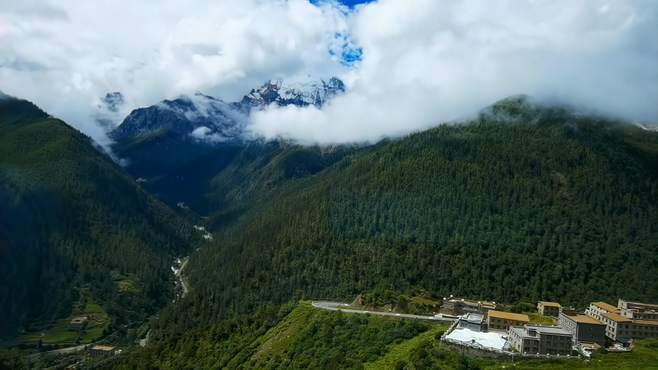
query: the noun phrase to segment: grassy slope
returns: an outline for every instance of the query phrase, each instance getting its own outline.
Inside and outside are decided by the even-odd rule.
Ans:
[[[426,346],[431,342],[437,340],[448,327],[444,325],[437,325],[430,330],[408,340],[402,342],[394,346],[383,356],[376,361],[364,364],[364,369],[368,370],[389,369],[393,369],[398,366],[407,362],[412,355],[413,351],[418,348]]]
[[[43,345],[52,345],[71,346],[79,344],[84,344],[93,342],[102,336],[109,323],[109,318],[107,314],[99,304],[95,302],[88,292],[84,292],[84,307],[74,308],[70,316],[66,318],[58,320],[55,325],[49,328],[45,331],[30,332],[23,334],[19,337],[20,344],[36,345],[40,340]],[[90,320],[84,331],[80,332],[69,329],[69,324],[71,319],[77,316],[89,316]]]
[[[426,331],[430,328],[428,324],[395,319],[343,314],[318,310],[312,307],[309,302],[302,302],[288,317],[270,331],[259,341],[259,345],[245,366],[254,369],[295,369],[318,368],[354,368],[363,363],[374,360],[385,353],[390,347],[403,340],[412,338],[420,332]]]
[[[591,362],[578,359],[564,360],[499,360],[465,357],[457,350],[443,345],[439,339],[448,326],[399,319],[357,314],[346,314],[315,309],[307,301],[302,301],[289,312],[276,319],[266,319],[273,325],[254,324],[260,320],[233,321],[221,330],[216,327],[182,335],[171,348],[160,344],[139,351],[106,366],[118,369],[144,368],[175,369],[181,368],[200,369],[212,368],[241,369],[404,369],[412,370],[431,369],[528,369],[558,370],[563,369],[639,369],[656,369],[658,364],[658,339],[639,341],[632,353],[616,354],[597,354]]]
[[[115,363],[111,367],[120,369],[143,368],[149,366],[166,369],[193,368],[197,369],[216,368],[239,369],[329,369],[360,368],[363,363],[375,361],[393,347],[429,330],[432,326],[428,323],[408,321],[392,318],[372,317],[365,315],[350,315],[314,309],[309,302],[302,301],[289,311],[285,309],[274,315],[256,315],[251,317],[224,321],[201,330],[182,334],[173,340],[155,344]]]

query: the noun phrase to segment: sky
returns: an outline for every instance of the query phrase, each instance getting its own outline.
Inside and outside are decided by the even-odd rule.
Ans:
[[[200,91],[231,102],[270,79],[328,78],[335,75],[347,83],[347,92],[322,108],[271,107],[252,116],[251,131],[268,138],[282,137],[308,144],[367,142],[400,135],[471,116],[480,109],[504,97],[521,93],[564,102],[596,112],[638,121],[658,124],[658,8],[653,0],[380,0],[376,1],[286,0],[111,0],[83,1],[73,0],[0,0],[0,91],[31,100],[50,113],[61,118],[103,144],[108,144],[106,133],[132,109],[157,103],[161,100]],[[121,91],[126,103],[109,115],[110,125],[98,125],[100,98],[112,91]]]

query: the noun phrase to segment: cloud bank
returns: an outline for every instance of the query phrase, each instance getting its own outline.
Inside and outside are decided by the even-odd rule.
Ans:
[[[658,123],[658,8],[653,0],[497,0],[380,0],[348,9],[332,1],[264,1],[258,0],[212,1],[208,0],[140,2],[124,0],[91,3],[66,0],[51,3],[31,0],[0,5],[0,90],[31,99],[48,111],[63,118],[101,142],[105,131],[92,120],[99,98],[112,91],[121,91],[125,98],[122,114],[133,108],[198,90],[227,99],[234,99],[271,78],[293,78],[304,74],[324,78],[335,75],[347,82],[348,92],[321,108],[273,107],[252,116],[251,130],[266,137],[284,137],[306,143],[333,143],[371,141],[425,128],[444,121],[462,118],[500,98],[520,93],[552,98],[632,120]],[[346,63],[345,47],[358,51],[359,61]]]
[[[61,0],[55,1],[38,0],[0,1],[0,89],[9,94],[32,100],[52,114],[61,117],[99,141],[105,141],[104,128],[96,124],[94,117],[104,95],[109,92],[122,92],[125,101],[119,114],[123,116],[136,107],[154,104],[163,99],[200,91],[227,99],[234,99],[271,78],[301,75],[328,76],[342,73],[345,67],[338,61],[343,43],[337,41],[336,34],[346,34],[347,25],[344,13],[347,9],[334,4],[314,5],[306,1],[220,0],[195,0],[185,1],[163,0],[139,1],[128,0],[94,1]]]
[[[559,100],[628,119],[658,122],[658,8],[649,1],[447,1],[425,0],[406,1],[383,0],[357,9],[348,19],[353,39],[363,49],[363,59],[359,67],[348,75],[348,94],[335,100],[323,109],[286,107],[269,110],[254,116],[254,129],[269,137],[280,135],[310,142],[343,142],[379,139],[429,127],[444,121],[462,118],[503,97],[522,93]]]

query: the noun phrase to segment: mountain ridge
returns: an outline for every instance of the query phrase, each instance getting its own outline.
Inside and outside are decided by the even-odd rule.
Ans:
[[[0,275],[0,308],[3,318],[0,322],[0,337],[11,336],[19,330],[42,330],[71,312],[73,304],[81,298],[82,291],[88,289],[95,300],[101,303],[112,319],[111,330],[116,330],[116,326],[143,319],[167,302],[174,293],[168,264],[174,256],[185,252],[195,239],[191,226],[156,199],[145,192],[107,156],[98,150],[91,139],[60,120],[52,117],[28,101],[12,98],[0,101],[0,240],[0,270],[6,273]],[[132,286],[130,292],[124,292],[118,282]]]
[[[133,177],[143,180],[143,186],[173,207],[182,202],[203,214],[223,203],[221,195],[215,196],[214,179],[242,153],[247,152],[268,158],[274,155],[278,150],[261,138],[256,137],[246,129],[249,112],[266,108],[271,105],[320,106],[344,91],[344,84],[337,77],[326,81],[287,84],[280,80],[270,80],[257,89],[253,89],[239,101],[228,103],[216,98],[198,93],[192,96],[185,96],[133,111],[110,135],[114,142],[111,147],[112,152],[125,163],[124,167]],[[285,142],[274,145],[285,146]]]
[[[172,100],[166,100],[154,105],[133,110],[109,135],[113,140],[120,142],[135,139],[162,130],[167,130],[182,136],[187,136],[210,145],[227,141],[235,142],[249,139],[244,130],[247,118],[252,110],[266,109],[271,103],[280,106],[294,105],[302,107],[312,105],[319,108],[332,98],[345,91],[344,83],[335,76],[326,81],[323,80],[289,84],[280,79],[268,81],[258,88],[252,90],[239,101],[227,103],[220,99],[198,92],[192,95],[183,95]]]

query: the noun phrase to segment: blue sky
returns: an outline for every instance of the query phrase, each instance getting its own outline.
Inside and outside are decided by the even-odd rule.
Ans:
[[[342,41],[342,50],[338,53],[333,50],[329,50],[330,55],[335,56],[339,56],[340,63],[345,66],[352,67],[362,60],[363,54],[363,50],[358,45],[354,45],[351,39],[350,35],[341,34],[340,32],[335,34],[336,39]],[[353,9],[356,5],[368,3],[376,1],[377,0],[337,0],[342,4],[347,6]],[[308,0],[313,4],[318,4],[327,0]]]
[[[353,7],[359,4],[372,2],[375,0],[339,0],[339,2],[349,7]],[[311,3],[316,4],[323,0],[310,0]]]
[[[372,2],[374,0],[341,0],[340,2],[348,6],[352,7],[359,4],[364,3]]]

